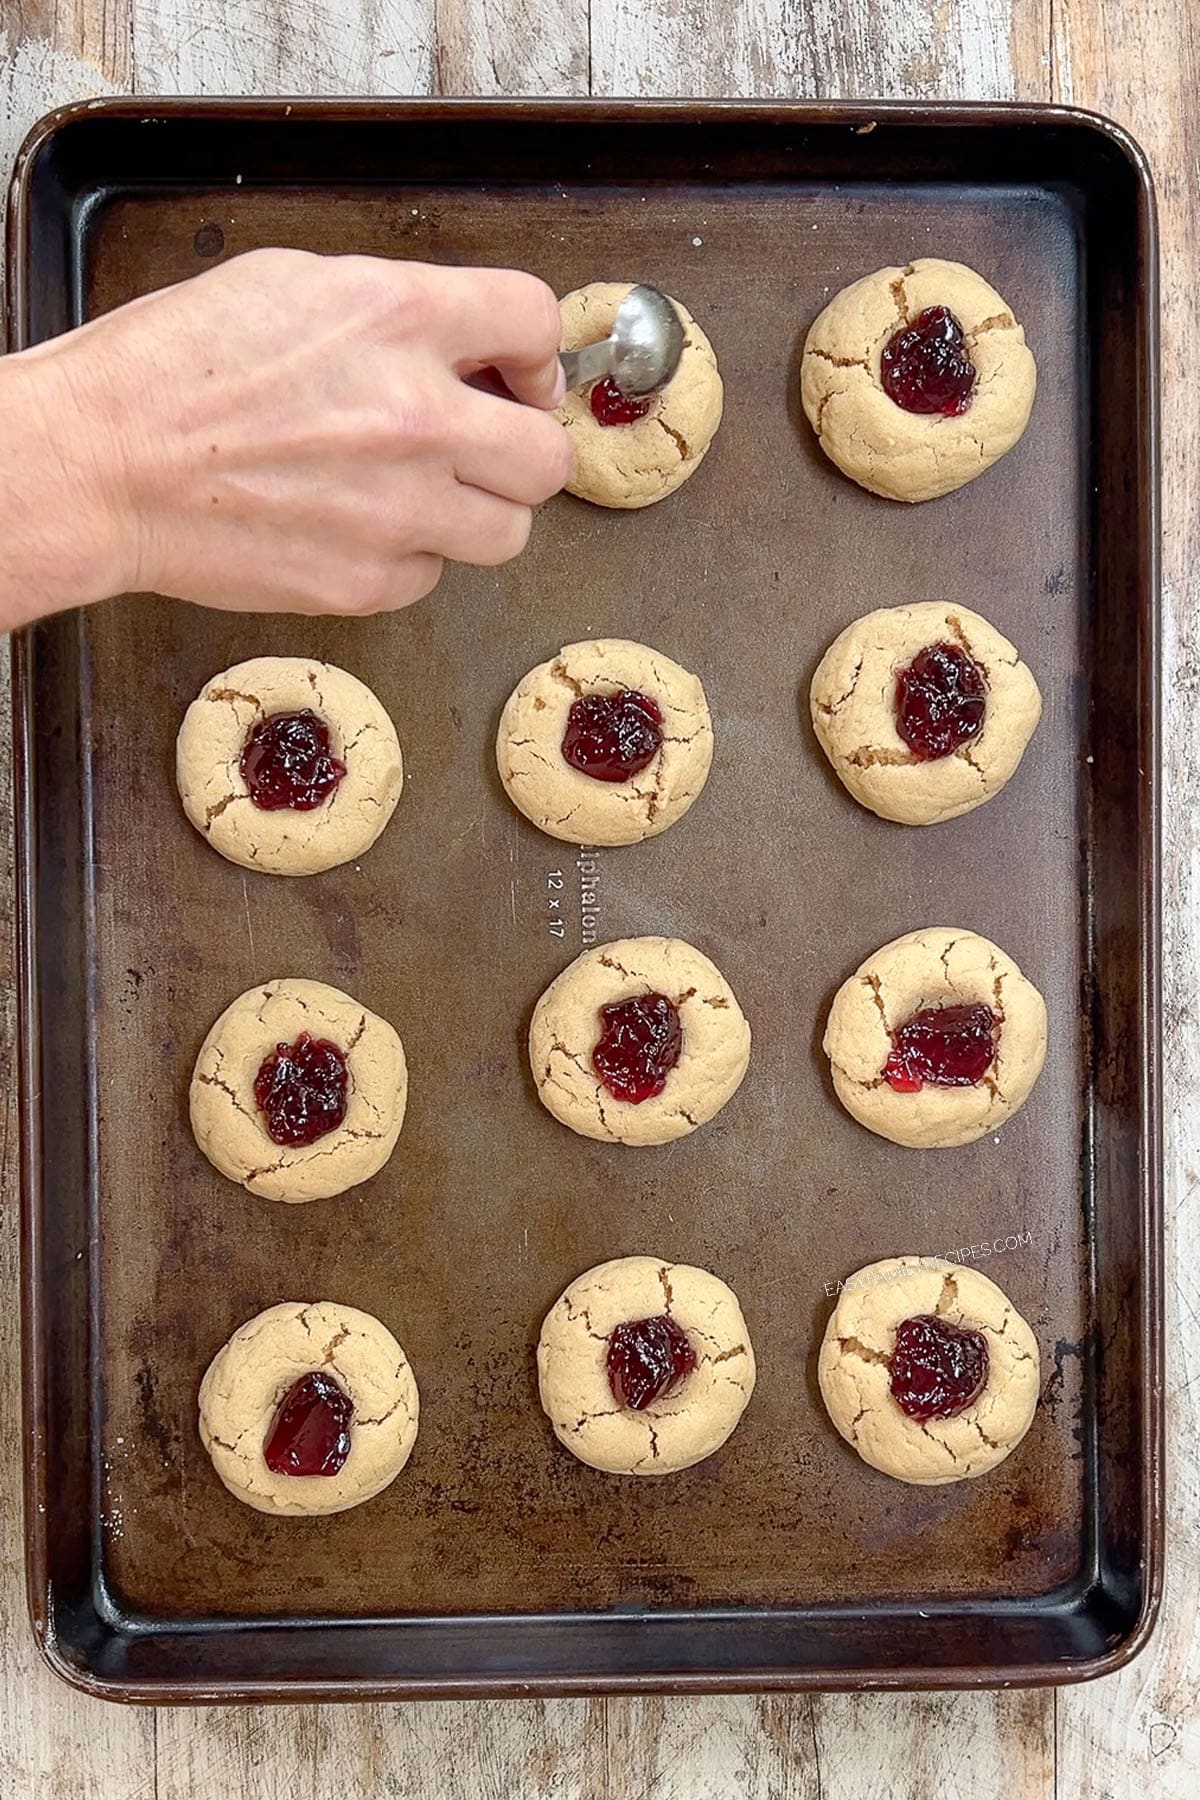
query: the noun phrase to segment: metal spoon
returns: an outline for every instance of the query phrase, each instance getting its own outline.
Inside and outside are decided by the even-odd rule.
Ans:
[[[649,285],[640,284],[632,288],[618,308],[612,334],[603,341],[560,353],[568,389],[582,387],[608,375],[623,394],[637,397],[651,392],[669,381],[678,367],[684,344],[684,328],[672,303]]]

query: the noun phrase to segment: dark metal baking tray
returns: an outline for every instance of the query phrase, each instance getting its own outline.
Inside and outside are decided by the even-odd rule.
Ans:
[[[1156,246],[1151,180],[1136,146],[1106,122],[1058,108],[765,105],[113,101],[55,115],[22,152],[11,219],[12,342],[19,346],[258,243],[533,266],[561,291],[589,278],[644,277],[681,296],[712,335],[727,383],[727,416],[710,458],[681,493],[643,514],[611,514],[562,498],[543,510],[527,555],[501,572],[452,571],[435,598],[398,617],[362,622],[237,618],[139,597],[37,626],[16,646],[22,977],[28,1563],[35,1630],[58,1672],[96,1693],[141,1700],[1031,1683],[1095,1675],[1129,1658],[1151,1629],[1161,1572],[1158,1036]],[[830,292],[868,269],[931,252],[979,265],[1019,311],[1039,358],[1041,389],[1028,435],[1000,465],[955,497],[909,509],[871,498],[827,465],[795,408],[797,345]],[[891,1252],[983,1252],[1031,1323],[1045,1350],[1044,1395],[1029,1439],[991,1478],[946,1488],[906,1489],[862,1466],[824,1419],[813,1377],[828,1283]],[[185,703],[215,669],[264,650],[329,657],[369,680],[397,720],[411,778],[395,822],[363,863],[295,883],[242,875],[190,830],[172,792],[172,743]],[[869,606],[945,594],[978,608],[1014,637],[1042,683],[1046,716],[1025,765],[1004,796],[969,817],[924,832],[887,825],[855,807],[828,773],[803,716],[807,679],[833,633]],[[191,1061],[215,1011],[255,979],[289,971],[334,981],[397,1022],[412,1064],[410,1118],[388,1170],[353,1196],[296,1210],[256,1200],[217,1176],[192,1144],[184,1103]],[[715,1266],[742,1297],[760,1359],[757,1395],[724,1453],[661,1484],[605,1479],[556,1447],[537,1406],[532,1351],[543,1312],[568,1279],[599,1258],[643,1249]],[[1030,1105],[993,1141],[946,1153],[904,1153],[858,1129],[833,1102],[817,1044],[832,989],[879,942],[925,922],[967,923],[1000,941],[1047,993],[1052,1023],[1048,1068]],[[197,1381],[235,1325],[274,1300],[321,1294],[377,1312],[403,1340],[422,1384],[422,1432],[406,1475],[371,1505],[317,1524],[270,1521],[219,1487],[194,1431]],[[744,1090],[709,1127],[671,1148],[633,1153],[575,1138],[538,1108],[521,1049],[532,1001],[586,939],[649,931],[685,935],[716,957],[753,1020],[755,1053]],[[497,712],[514,680],[565,640],[632,634],[703,674],[719,745],[711,783],[687,821],[650,844],[593,858],[539,836],[502,799],[491,758]]]

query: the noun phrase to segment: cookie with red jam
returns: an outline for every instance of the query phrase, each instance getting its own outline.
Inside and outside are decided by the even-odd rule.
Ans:
[[[277,875],[305,875],[323,871],[362,856],[382,833],[397,805],[403,785],[403,763],[395,726],[375,694],[348,671],[310,658],[262,656],[214,674],[187,710],[178,735],[176,750],[177,784],[186,817],[225,858],[246,868]]]
[[[521,812],[546,835],[577,845],[615,846],[636,843],[664,832],[689,810],[705,786],[713,757],[713,726],[701,680],[657,649],[630,640],[609,638],[569,644],[522,678],[503,709],[497,735],[496,762],[505,792]]]
[[[751,1029],[727,981],[713,963],[694,947],[678,939],[645,937],[614,941],[585,951],[551,983],[534,1008],[529,1035],[530,1062],[540,1100],[556,1118],[584,1137],[638,1146],[663,1144],[688,1134],[708,1122],[734,1096],[748,1068]]]
[[[924,257],[904,267],[887,267],[854,282],[835,295],[810,327],[801,360],[800,399],[825,454],[849,477],[873,493],[899,501],[918,502],[948,494],[979,476],[1013,448],[1027,427],[1036,389],[1036,364],[1023,330],[1006,301],[983,277],[962,263]]]
[[[1033,1421],[1039,1392],[1040,1368],[1038,1344],[1028,1324],[996,1284],[977,1271],[933,1257],[907,1256],[869,1264],[845,1280],[826,1329],[818,1360],[819,1386],[832,1423],[865,1462],[898,1480],[921,1485],[943,1484],[981,1476],[998,1466],[1021,1442]]]
[[[393,1151],[405,1116],[408,1070],[401,1040],[391,1025],[350,996],[321,982],[281,977],[259,984],[234,1000],[212,1027],[199,1053],[190,1086],[190,1120],[199,1147],[221,1173],[263,1198],[295,1203],[330,1197],[369,1179],[383,1167]]]
[[[924,1149],[962,1146],[999,1129],[1025,1104],[1041,1072],[1046,1054],[1047,1020],[1044,998],[1005,952],[981,936],[962,928],[928,927],[908,934],[876,950],[838,990],[830,1010],[824,1040],[837,1096],[848,1112],[869,1130],[902,1146]]]
[[[545,1317],[537,1350],[540,1399],[558,1440],[580,1460],[605,1472],[658,1477],[684,1469],[711,1455],[727,1441],[745,1410],[755,1383],[755,1359],[742,1310],[731,1288],[706,1270],[646,1255],[618,1258],[588,1270],[571,1283]]]
[[[221,1482],[242,1503],[275,1516],[314,1516],[347,1510],[374,1496],[394,1480],[407,1463],[417,1435],[419,1404],[417,1385],[405,1353],[390,1331],[374,1316],[330,1301],[281,1303],[244,1323],[216,1355],[204,1376],[199,1395],[199,1433]]]
[[[910,825],[933,824],[965,814],[993,798],[1015,774],[1042,714],[1039,685],[1014,646],[980,615],[948,602],[922,602],[872,611],[845,628],[828,648],[812,679],[809,698],[813,729],[838,778],[859,803],[883,818]]]

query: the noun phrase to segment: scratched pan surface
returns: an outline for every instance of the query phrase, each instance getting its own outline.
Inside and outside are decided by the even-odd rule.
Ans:
[[[18,329],[36,337],[260,244],[533,267],[560,291],[594,278],[646,278],[685,301],[711,335],[726,382],[726,417],[708,460],[678,495],[643,513],[604,512],[563,497],[542,510],[527,554],[503,571],[450,570],[435,597],[399,616],[354,622],[233,617],[140,597],[40,629],[21,658],[28,750],[26,996],[31,1572],[35,1617],[64,1673],[132,1697],[1046,1679],[1090,1671],[1130,1652],[1153,1610],[1156,1506],[1152,787],[1154,598],[1152,220],[1137,159],[1115,138],[1065,115],[877,113],[796,109],[618,109],[602,135],[594,111],[228,107],[106,110],[51,132],[24,176],[14,249]],[[953,498],[909,510],[865,495],[824,461],[794,401],[798,342],[833,290],[874,267],[931,253],[976,264],[1012,303],[1039,357],[1039,397],[1026,439],[988,475]],[[963,1253],[1002,1283],[1043,1346],[1043,1402],[1022,1449],[986,1480],[923,1491],[867,1471],[827,1423],[813,1373],[831,1285],[864,1262],[900,1252]],[[397,721],[408,780],[394,823],[362,863],[296,882],[242,874],[185,823],[172,783],[173,740],[186,703],[216,669],[261,653],[318,655],[365,678]],[[1001,799],[928,832],[887,825],[855,806],[829,774],[806,721],[807,680],[830,637],[869,607],[945,595],[978,609],[1014,638],[1042,684],[1046,715],[1024,766]],[[556,1447],[537,1404],[533,1351],[542,1315],[569,1279],[599,1259],[640,1250],[713,1267],[741,1297],[760,1362],[754,1402],[723,1453],[663,1483],[607,1479]],[[969,925],[1005,945],[1047,996],[1051,1051],[1033,1101],[998,1137],[951,1153],[906,1153],[861,1131],[834,1102],[818,1042],[832,991],[872,947],[929,922]],[[193,1145],[185,1104],[194,1053],[218,1010],[253,982],[287,973],[346,987],[400,1029],[412,1072],[406,1128],[386,1171],[347,1197],[294,1209],[258,1200],[219,1177]],[[236,1503],[218,1484],[195,1432],[196,1387],[209,1358],[240,1323],[276,1300],[322,1296],[375,1312],[405,1343],[422,1389],[421,1435],[405,1475],[371,1505],[318,1523],[272,1521]],[[673,1147],[636,1152],[575,1138],[539,1107],[522,1046],[533,1001],[585,943],[639,932],[681,935],[716,959],[751,1017],[755,1048],[744,1089],[713,1123]],[[685,821],[651,844],[593,853],[543,838],[506,804],[492,762],[497,713],[516,679],[564,642],[597,634],[641,638],[703,676],[715,718],[716,758],[707,790]]]

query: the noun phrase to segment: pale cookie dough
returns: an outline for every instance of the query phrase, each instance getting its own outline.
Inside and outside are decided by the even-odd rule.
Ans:
[[[645,937],[614,941],[585,951],[552,982],[535,1007],[529,1034],[530,1063],[540,1099],[556,1118],[584,1137],[639,1146],[663,1144],[688,1134],[713,1117],[737,1091],[747,1070],[751,1041],[750,1027],[728,983],[712,962],[692,946],[678,939]],[[592,1053],[602,1033],[601,1007],[651,992],[663,993],[679,1010],[683,1049],[660,1094],[635,1103],[613,1097],[593,1069]]]
[[[809,695],[814,732],[838,776],[857,801],[883,818],[913,825],[936,823],[968,812],[996,795],[1014,774],[1041,716],[1041,698],[1037,683],[1012,644],[981,617],[965,608],[941,602],[926,602],[874,611],[854,622],[835,639],[816,670]],[[987,690],[983,725],[977,736],[945,757],[921,761],[901,738],[896,725],[896,677],[923,648],[949,642],[964,650],[983,671]]]
[[[537,1350],[540,1399],[560,1442],[585,1464],[605,1472],[650,1476],[671,1474],[707,1458],[725,1443],[739,1421],[755,1386],[755,1359],[741,1308],[729,1286],[703,1269],[640,1255],[615,1259],[592,1268],[571,1283],[545,1317]],[[608,1336],[618,1324],[668,1314],[689,1337],[697,1365],[677,1386],[640,1411],[617,1403],[607,1373]]]
[[[360,680],[333,665],[298,657],[257,657],[212,676],[188,709],[178,735],[176,758],[178,788],[188,819],[224,857],[244,867],[280,875],[303,875],[323,871],[357,858],[374,843],[392,816],[403,786],[402,757],[394,725],[375,695]],[[253,801],[238,766],[248,735],[265,717],[306,710],[315,712],[329,728],[332,753],[347,769],[328,800],[312,810],[262,810]]]
[[[885,268],[856,281],[837,294],[816,319],[807,335],[801,367],[801,401],[824,451],[841,470],[869,491],[896,500],[917,502],[947,494],[978,476],[1015,445],[1028,423],[1036,386],[1036,365],[1023,333],[1006,302],[979,274],[962,264],[927,257],[904,267]],[[928,309],[944,305],[957,317],[978,376],[968,409],[959,417],[909,413],[891,399],[881,384],[881,356],[892,336]]]
[[[204,1377],[199,1394],[199,1433],[222,1482],[236,1498],[260,1511],[276,1515],[313,1516],[344,1511],[376,1495],[400,1473],[409,1459],[418,1430],[418,1389],[403,1349],[380,1321],[364,1312],[329,1301],[296,1302],[275,1305],[244,1324],[215,1356]],[[277,1474],[266,1465],[264,1447],[278,1407],[293,1385],[307,1373],[328,1371],[352,1401],[351,1448],[343,1467],[333,1475],[308,1476]]]
[[[522,679],[503,708],[495,748],[500,779],[515,806],[542,831],[562,841],[604,846],[627,845],[660,834],[686,813],[705,785],[713,756],[713,728],[701,680],[667,657],[643,644],[621,639],[601,639],[565,645],[554,658],[537,666]],[[623,689],[642,693],[657,703],[663,718],[661,748],[645,768],[625,782],[603,782],[570,766],[561,751],[572,703],[589,694],[612,694]]]
[[[907,934],[875,951],[836,992],[823,1038],[838,1098],[855,1119],[878,1135],[909,1148],[939,1148],[965,1145],[999,1128],[1024,1104],[1041,1072],[1046,1052],[1047,1022],[1044,999],[1002,949],[972,932],[960,928],[930,927]],[[980,1004],[987,1004],[1000,1020],[994,1061],[981,1081],[970,1087],[923,1086],[918,1092],[897,1092],[882,1074],[892,1048],[892,1033],[926,1008]]]
[[[849,1278],[829,1320],[819,1356],[819,1386],[832,1422],[865,1462],[889,1475],[912,1484],[935,1485],[976,1477],[994,1469],[1021,1442],[1032,1422],[1039,1394],[1039,1349],[1032,1330],[995,1283],[976,1271],[930,1257],[905,1256],[868,1265]],[[890,1393],[888,1363],[897,1327],[908,1318],[934,1314],[986,1338],[989,1362],[988,1376],[977,1400],[955,1417],[920,1422],[906,1415]]]
[[[568,392],[559,413],[571,440],[574,462],[566,491],[596,504],[628,510],[652,505],[677,489],[702,462],[720,423],[723,405],[723,386],[711,343],[685,308],[673,300],[685,331],[685,344],[676,374],[651,397],[650,411],[632,423],[602,427],[591,412],[590,388]],[[576,349],[610,336],[619,304],[630,291],[630,283],[593,283],[567,294],[560,302],[563,348]]]
[[[282,977],[258,985],[237,998],[212,1026],[197,1058],[190,1089],[190,1121],[199,1147],[220,1172],[259,1196],[296,1204],[336,1195],[368,1179],[385,1165],[397,1141],[407,1105],[407,1072],[403,1046],[393,1027],[343,992],[319,982]],[[335,1043],[346,1057],[349,1074],[346,1116],[341,1124],[306,1147],[287,1147],[272,1141],[254,1096],[254,1082],[264,1061],[282,1043],[290,1045],[303,1033]]]

